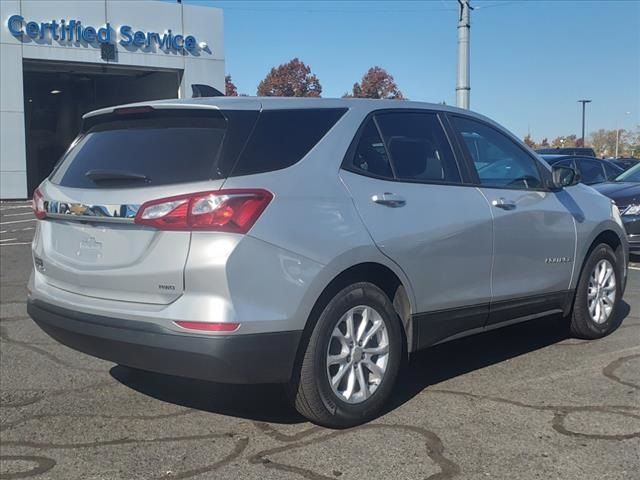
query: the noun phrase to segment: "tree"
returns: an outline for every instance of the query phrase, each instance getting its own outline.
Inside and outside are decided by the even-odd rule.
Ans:
[[[368,70],[362,78],[361,82],[353,85],[351,94],[345,94],[344,97],[384,99],[404,99],[402,92],[398,89],[393,76],[389,74],[386,70],[378,66],[374,66]]]
[[[628,156],[636,157],[640,157],[640,124],[633,130],[625,131],[621,131],[621,151],[622,151],[621,155]]]
[[[590,134],[590,144],[598,156],[611,156],[615,155],[616,145],[616,130],[598,129],[600,130],[595,131]],[[621,134],[625,132],[621,130]]]
[[[572,147],[577,146],[577,136],[574,134],[566,136],[560,136],[553,139],[550,145],[555,148]]]
[[[321,97],[322,88],[316,75],[312,74],[310,68],[297,58],[293,58],[290,62],[274,67],[260,83],[257,90],[259,96],[305,97]]]
[[[225,75],[225,95],[228,96],[238,96],[238,93],[236,85],[234,84],[232,80],[231,75]]]
[[[548,148],[550,146],[547,138],[545,136],[541,142],[539,146],[543,148]]]
[[[523,140],[526,145],[533,149],[537,148],[536,143],[532,138],[530,134],[527,134],[524,138]]]

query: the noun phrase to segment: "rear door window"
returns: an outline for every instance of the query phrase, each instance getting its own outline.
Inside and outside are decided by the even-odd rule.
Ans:
[[[385,146],[374,121],[371,117],[367,122],[362,130],[354,155],[350,160],[346,161],[344,167],[351,171],[365,175],[379,177],[385,179],[393,179],[394,177]]]
[[[600,183],[605,181],[606,177],[604,172],[603,163],[598,160],[576,159],[576,163],[581,173],[581,178],[583,183],[588,184]]]
[[[377,121],[392,162],[395,173],[397,179],[424,182],[435,182],[460,183],[461,179],[459,169],[445,133],[436,114],[416,112],[395,112],[376,115]]]
[[[261,113],[252,135],[233,170],[232,176],[239,176],[274,171],[289,167],[301,160],[325,135],[342,116],[347,109],[326,109],[317,109],[266,110]]]

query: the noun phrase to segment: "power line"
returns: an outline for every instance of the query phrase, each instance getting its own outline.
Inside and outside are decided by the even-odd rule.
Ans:
[[[361,15],[371,13],[391,14],[396,13],[420,13],[443,12],[448,12],[459,11],[456,6],[447,7],[445,6],[440,7],[412,8],[367,8],[363,3],[352,8],[309,8],[302,5],[285,6],[281,7],[273,6],[269,7],[237,6],[218,5],[226,11],[251,12],[288,12],[311,13],[336,13],[349,14],[351,13]],[[516,0],[500,2],[485,5],[481,4],[474,7],[475,10],[482,10],[515,4],[520,2]],[[441,2],[446,5],[445,0]]]

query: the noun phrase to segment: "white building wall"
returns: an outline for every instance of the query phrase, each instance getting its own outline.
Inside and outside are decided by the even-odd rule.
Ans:
[[[224,92],[224,54],[222,9],[152,0],[55,0],[0,0],[0,144],[0,198],[23,198],[27,197],[26,158],[24,123],[23,82],[22,59],[34,59],[166,69],[183,71],[178,97],[191,97],[191,84],[198,83],[210,85]],[[34,40],[25,35],[20,39],[10,33],[7,22],[12,15],[22,15],[25,21],[46,22],[75,19],[81,21],[84,26],[102,27],[109,22],[114,34],[112,41],[116,46],[116,61],[103,61],[99,44],[67,43],[49,38],[44,41]],[[207,48],[191,53],[155,48],[145,49],[125,47],[120,44],[119,30],[121,25],[129,25],[135,30],[163,34],[170,28],[174,34],[192,35],[200,42],[206,42]]]

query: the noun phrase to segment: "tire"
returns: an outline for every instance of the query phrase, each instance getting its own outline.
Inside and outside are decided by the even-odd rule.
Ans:
[[[594,339],[601,338],[613,332],[620,325],[620,320],[617,315],[622,294],[622,272],[613,249],[608,245],[603,243],[596,246],[590,253],[585,262],[577,287],[570,319],[570,331],[573,336],[584,339]],[[611,287],[611,281],[599,286],[599,275],[594,271],[603,265],[612,267],[612,272],[607,277],[615,280],[615,286]],[[611,306],[610,312],[596,320],[594,316],[598,317],[597,313],[603,309],[603,305],[607,307]],[[611,302],[609,292],[614,293],[615,297]],[[599,297],[603,302],[598,306],[593,303],[600,303]],[[590,300],[590,296],[595,295],[595,299]],[[590,305],[595,307],[590,311]]]
[[[346,428],[369,421],[378,415],[391,394],[402,359],[402,332],[399,318],[386,294],[380,288],[370,283],[363,282],[350,285],[339,292],[329,301],[320,314],[309,339],[308,344],[288,389],[296,410],[312,422],[330,428]],[[367,336],[381,320],[382,323],[374,335],[360,348],[357,340],[367,340]],[[353,336],[348,333],[349,313],[352,313]],[[329,355],[333,355],[332,360],[340,357],[340,363],[328,365]],[[366,314],[367,320],[365,324],[370,330],[358,330]],[[373,355],[367,352],[384,351],[387,344],[387,354]],[[333,388],[330,377],[338,382]],[[378,374],[374,373],[374,362],[378,367]],[[341,336],[336,334],[336,328],[340,330]],[[361,387],[364,379],[365,389]]]

